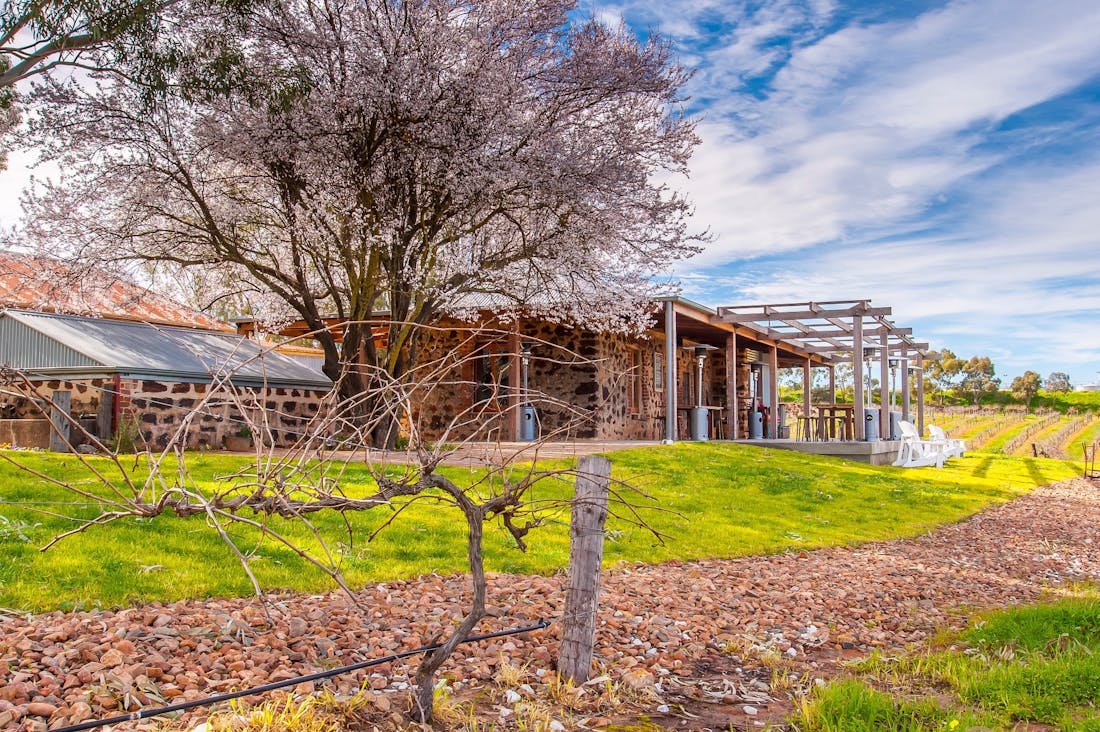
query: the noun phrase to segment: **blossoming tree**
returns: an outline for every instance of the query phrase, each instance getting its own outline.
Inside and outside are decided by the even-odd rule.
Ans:
[[[172,41],[180,46],[221,33],[220,42],[237,53],[215,89],[181,85],[159,95],[112,78],[95,86],[53,83],[37,95],[36,141],[69,172],[66,180],[29,198],[27,234],[45,248],[64,243],[67,255],[102,266],[105,261],[151,263],[219,284],[223,292],[248,293],[254,310],[262,317],[299,319],[318,334],[327,373],[348,397],[370,391],[377,374],[399,379],[417,359],[419,326],[447,313],[460,314],[486,301],[580,324],[621,329],[640,328],[656,274],[695,249],[686,229],[689,204],[660,181],[684,171],[696,139],[692,122],[679,111],[681,89],[688,75],[657,36],[641,43],[627,28],[573,20],[570,2],[546,0],[471,3],[460,0],[289,0],[253,6],[249,21],[235,30],[205,27],[203,15],[176,25],[189,33]],[[323,330],[334,319],[346,323],[340,336]],[[384,334],[369,321],[385,310]],[[392,441],[393,429],[383,429],[377,440]]]

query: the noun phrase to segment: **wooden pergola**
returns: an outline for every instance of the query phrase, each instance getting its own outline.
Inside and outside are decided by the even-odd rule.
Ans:
[[[835,364],[852,363],[854,373],[854,405],[864,405],[864,359],[872,350],[880,360],[880,437],[889,437],[890,361],[899,364],[903,374],[901,400],[903,419],[909,420],[910,392],[908,374],[911,362],[915,370],[923,372],[924,360],[935,360],[937,355],[929,352],[929,344],[912,339],[912,329],[895,325],[888,317],[892,314],[891,308],[872,306],[870,300],[836,301],[727,306],[717,308],[716,321],[750,326],[773,340],[792,344],[805,354],[803,389],[806,409],[810,408],[811,354],[826,362],[830,370],[830,389],[835,393]],[[923,377],[917,380],[917,427],[924,433]],[[854,420],[855,440],[866,438],[864,421],[860,415]]]

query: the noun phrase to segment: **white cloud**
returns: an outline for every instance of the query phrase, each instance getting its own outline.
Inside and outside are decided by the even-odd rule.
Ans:
[[[1100,72],[1100,57],[1094,39],[1100,35],[1100,5],[986,2],[956,3],[912,21],[848,27],[793,51],[790,60],[775,77],[766,100],[722,92],[718,85],[743,73],[747,48],[741,38],[759,44],[788,25],[771,18],[707,53],[698,93],[704,97],[723,97],[709,108],[701,131],[704,141],[692,163],[692,180],[685,185],[698,205],[698,222],[710,226],[719,237],[698,264],[713,263],[843,239],[866,227],[897,225],[905,229],[942,192],[1002,160],[997,154],[974,152],[985,128],[1009,115],[1067,91]],[[774,51],[762,50],[761,58],[770,58]]]
[[[718,304],[868,297],[892,306],[898,318],[938,344],[996,356],[1004,374],[1029,368],[1080,369],[1077,379],[1088,379],[1100,365],[1100,342],[1089,327],[1100,315],[1100,213],[1094,201],[1100,186],[1100,161],[1090,148],[1058,166],[1015,155],[1059,139],[1069,125],[1064,119],[1040,119],[1013,133],[1017,148],[986,144],[994,127],[1010,116],[1074,90],[1100,74],[1100,4],[979,0],[951,3],[914,19],[849,25],[821,38],[805,34],[790,45],[790,55],[761,95],[722,93],[721,86],[767,66],[753,62],[743,39],[763,39],[781,26],[763,22],[732,37],[735,41],[700,55],[710,67],[696,78],[699,97],[717,99],[708,109],[690,180],[683,184],[697,204],[697,221],[717,235],[714,245],[684,268],[688,296]],[[760,57],[770,64],[777,52],[764,48]]]
[[[1100,189],[1100,159],[1073,169],[1038,165],[1000,176],[973,196],[948,238],[942,235],[905,236],[893,241],[843,243],[809,249],[792,257],[765,258],[743,264],[735,273],[713,278],[705,269],[684,275],[687,294],[708,303],[727,304],[865,298],[892,307],[899,324],[915,326],[918,338],[931,339],[934,347],[949,347],[961,352],[990,354],[1006,376],[1029,370],[1068,370],[1078,381],[1090,379],[1100,364],[1100,340],[1094,333],[1100,310],[1100,209],[1095,204],[1095,191]]]

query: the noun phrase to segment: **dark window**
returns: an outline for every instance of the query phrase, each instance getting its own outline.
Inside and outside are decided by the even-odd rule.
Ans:
[[[643,365],[642,352],[639,350],[631,350],[631,371],[629,381],[629,403],[631,413],[637,414],[642,412],[643,370]]]
[[[479,355],[474,360],[475,401],[479,403],[484,402],[492,402],[503,408],[508,406],[511,382],[510,366],[511,358],[504,344],[485,344],[477,349]]]

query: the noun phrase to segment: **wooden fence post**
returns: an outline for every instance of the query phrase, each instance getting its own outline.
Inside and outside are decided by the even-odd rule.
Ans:
[[[558,664],[559,673],[566,679],[580,684],[588,680],[593,655],[600,587],[600,577],[604,540],[604,529],[607,516],[611,463],[607,458],[596,456],[583,456],[578,459],[578,472],[572,511],[570,556],[562,635]]]
[[[55,452],[69,452],[70,424],[67,418],[71,413],[71,391],[53,391],[50,410],[50,420],[52,424],[49,442],[49,450]]]

